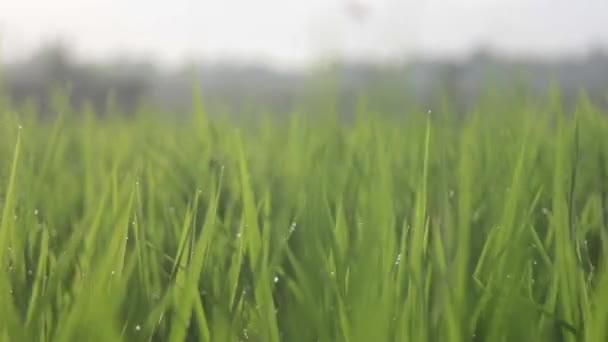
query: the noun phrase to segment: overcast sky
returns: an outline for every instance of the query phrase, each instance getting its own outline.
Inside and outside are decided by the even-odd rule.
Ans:
[[[512,54],[528,54],[554,56],[565,54],[583,54],[591,46],[608,47],[608,0],[312,0],[41,0],[0,0],[0,36],[3,59],[13,59],[28,53],[46,41],[61,38],[71,43],[78,55],[84,58],[105,58],[121,54],[152,58],[166,63],[178,63],[192,57],[210,61],[226,59],[267,62],[283,66],[300,66],[327,56],[351,58],[397,59],[418,54],[462,56],[481,44]]]

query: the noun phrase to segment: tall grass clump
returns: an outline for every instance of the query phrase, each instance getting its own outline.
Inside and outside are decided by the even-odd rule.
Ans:
[[[608,341],[608,278],[606,258],[608,239],[608,122],[606,114],[582,95],[576,107],[565,111],[556,92],[549,101],[508,101],[497,98],[483,100],[466,115],[456,115],[447,104],[434,111],[412,109],[398,115],[374,110],[362,101],[353,119],[343,123],[328,106],[327,113],[311,113],[303,109],[282,115],[288,120],[261,117],[244,126],[228,118],[210,117],[196,97],[192,119],[184,122],[142,110],[130,116],[98,115],[91,109],[74,110],[59,93],[53,100],[53,120],[38,120],[37,111],[0,102],[0,341],[542,341]]]

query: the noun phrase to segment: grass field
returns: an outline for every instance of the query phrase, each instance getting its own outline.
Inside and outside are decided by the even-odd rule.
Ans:
[[[557,94],[546,101],[511,101],[487,98],[464,116],[451,113],[449,105],[389,115],[359,106],[354,120],[343,122],[330,113],[286,112],[282,121],[262,115],[246,126],[220,116],[211,120],[197,99],[192,120],[175,120],[143,110],[128,118],[117,116],[98,118],[90,110],[75,111],[56,99],[54,120],[37,120],[35,111],[10,107],[6,101],[0,103],[0,341],[545,341],[608,341],[608,275],[606,271],[608,236],[608,116],[582,96],[574,110],[563,110]]]

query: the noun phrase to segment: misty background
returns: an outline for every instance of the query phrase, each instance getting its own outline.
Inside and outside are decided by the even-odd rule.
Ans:
[[[409,102],[431,105],[440,94],[446,94],[461,108],[466,109],[490,84],[499,91],[515,88],[535,96],[546,95],[550,84],[559,84],[566,101],[574,99],[582,88],[600,105],[608,106],[608,1],[598,0],[567,1],[563,0],[433,0],[419,1],[377,0],[241,1],[237,0],[209,1],[176,0],[172,2],[135,0],[131,1],[69,0],[48,1],[23,0],[0,2],[1,78],[4,92],[13,102],[22,103],[32,99],[44,110],[49,101],[49,89],[57,85],[69,85],[72,102],[76,105],[91,103],[100,112],[104,111],[110,96],[114,104],[130,109],[144,102],[165,110],[186,111],[190,105],[193,80],[200,82],[206,105],[216,110],[237,111],[263,107],[282,112],[307,99],[328,93],[335,95],[344,109],[352,108],[357,95],[363,93],[394,110]]]

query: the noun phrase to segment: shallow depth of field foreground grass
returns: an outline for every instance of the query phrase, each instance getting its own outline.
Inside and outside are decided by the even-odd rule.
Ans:
[[[199,105],[190,121],[180,121],[142,111],[130,117],[97,117],[85,110],[75,111],[55,101],[55,120],[38,120],[32,110],[10,107],[5,100],[0,107],[0,340],[5,341],[581,341],[608,340],[608,275],[606,271],[608,211],[608,117],[583,97],[574,110],[563,111],[557,96],[545,103],[486,100],[465,116],[452,114],[447,107],[385,115],[360,105],[355,119],[344,123],[328,113],[293,112],[277,120],[261,116],[245,127],[220,116],[211,121]]]

